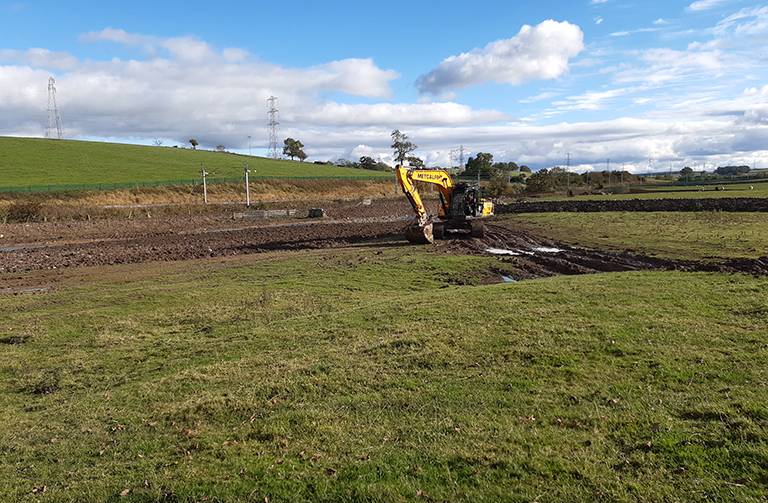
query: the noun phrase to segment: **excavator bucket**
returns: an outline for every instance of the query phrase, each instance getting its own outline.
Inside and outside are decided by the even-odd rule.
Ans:
[[[433,224],[429,223],[423,226],[416,223],[414,223],[405,228],[405,237],[409,242],[417,244],[430,244],[434,243],[433,230]]]

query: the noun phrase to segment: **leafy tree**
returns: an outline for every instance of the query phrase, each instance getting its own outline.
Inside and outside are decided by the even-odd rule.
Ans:
[[[354,163],[344,158],[339,158],[335,163],[336,166],[343,167],[354,167]]]
[[[307,156],[303,149],[304,149],[304,145],[298,140],[292,138],[288,138],[284,140],[283,155],[289,156],[292,160],[295,158],[299,158],[299,160],[303,162]]]
[[[715,173],[719,175],[739,175],[746,174],[750,172],[750,167],[745,165],[740,166],[732,166],[720,167],[716,168]]]
[[[532,172],[530,168],[526,165],[521,165],[519,168],[520,171],[523,172],[531,173]]]
[[[467,162],[465,172],[464,170],[464,175],[471,176],[477,176],[479,172],[481,177],[492,178],[498,172],[493,166],[493,154],[487,153],[479,152],[476,157],[470,157]]]
[[[681,179],[687,181],[691,181],[693,177],[694,173],[693,169],[689,167],[685,167],[680,170],[680,175]]]
[[[392,143],[391,147],[394,151],[396,164],[403,165],[409,153],[415,151],[418,147],[410,141],[409,142],[408,136],[396,129],[391,133]]]
[[[373,170],[377,170],[377,161],[372,158],[368,156],[363,156],[359,158],[358,166],[360,169]]]
[[[387,164],[380,161],[377,161],[372,158],[368,156],[361,156],[358,162],[354,163],[353,167],[360,169],[372,170],[379,171],[389,171],[391,168]]]
[[[223,145],[217,145],[216,150],[219,152],[224,152],[225,150],[225,146]]]
[[[584,180],[582,178],[577,172],[571,172],[567,169],[559,166],[557,166],[548,171],[555,178],[555,187],[561,187],[576,186],[582,184]]]
[[[410,166],[417,168],[424,168],[425,166],[424,162],[419,158],[415,156],[408,156],[406,160]]]
[[[497,162],[493,164],[494,168],[501,171],[517,171],[521,168],[515,163],[510,161],[511,162]]]
[[[197,140],[193,139],[190,139],[189,142],[192,146],[193,149],[196,149],[196,146],[198,146],[198,144]]]
[[[497,197],[509,192],[510,188],[507,182],[507,173],[501,173],[498,169],[495,176],[493,176],[488,187],[484,190],[484,194],[493,197]]]
[[[541,192],[549,192],[554,191],[557,183],[556,178],[546,169],[541,169],[526,179],[526,192],[532,192],[536,193]]]

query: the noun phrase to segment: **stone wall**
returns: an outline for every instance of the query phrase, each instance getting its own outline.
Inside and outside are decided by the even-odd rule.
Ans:
[[[495,214],[516,213],[571,212],[619,212],[623,211],[632,212],[645,212],[710,211],[743,212],[768,212],[768,198],[713,198],[691,199],[681,198],[677,199],[634,199],[618,200],[614,199],[598,200],[568,200],[546,201],[523,201],[505,204],[497,204],[495,208]]]

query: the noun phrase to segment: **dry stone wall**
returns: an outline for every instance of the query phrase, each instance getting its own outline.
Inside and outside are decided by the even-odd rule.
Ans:
[[[613,199],[599,200],[568,200],[546,201],[522,201],[505,204],[496,204],[495,214],[516,213],[573,212],[660,212],[711,211],[740,212],[768,212],[768,198],[715,198],[681,199],[637,199],[617,200]]]

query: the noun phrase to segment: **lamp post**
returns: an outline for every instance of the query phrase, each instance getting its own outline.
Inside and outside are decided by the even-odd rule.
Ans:
[[[201,171],[203,179],[204,195],[204,201],[206,204],[208,203],[207,198],[207,192],[206,177],[207,173],[204,168],[204,163],[201,163]]]
[[[215,175],[218,173],[209,173],[205,171],[204,167],[204,163],[201,163],[201,171],[203,179],[204,195],[204,201],[207,205],[208,202],[207,197],[207,191],[206,176],[209,175]]]

